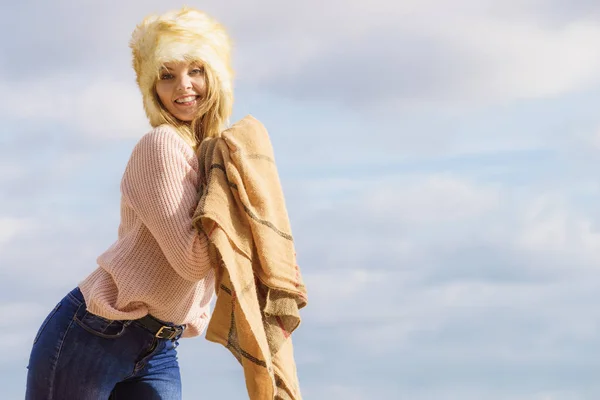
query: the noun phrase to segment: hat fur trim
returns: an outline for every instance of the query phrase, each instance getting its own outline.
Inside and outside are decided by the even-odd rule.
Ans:
[[[134,68],[138,85],[143,96],[144,108],[151,125],[154,127],[165,123],[154,95],[154,86],[161,66],[166,62],[181,61],[200,61],[215,74],[220,83],[228,114],[231,113],[233,101],[233,72],[230,64],[231,42],[223,26],[203,12],[186,7],[180,10],[172,11],[160,16],[151,15],[147,17],[137,26],[132,35],[130,46],[132,50]]]

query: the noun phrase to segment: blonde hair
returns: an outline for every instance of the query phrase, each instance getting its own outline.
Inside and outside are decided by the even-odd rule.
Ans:
[[[178,132],[195,149],[204,138],[215,137],[228,127],[233,105],[233,71],[231,67],[231,42],[224,27],[205,13],[185,6],[180,10],[172,11],[160,16],[148,16],[135,28],[130,42],[136,79],[144,100],[144,108],[150,123],[154,127],[164,124],[172,125]],[[156,92],[156,84],[160,69],[165,63],[174,61],[198,62],[204,65],[207,93],[201,104],[196,116],[191,122],[180,121],[168,112],[161,103]]]

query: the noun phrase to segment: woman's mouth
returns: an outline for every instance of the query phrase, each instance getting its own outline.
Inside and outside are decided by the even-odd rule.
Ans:
[[[186,107],[189,106],[194,105],[199,96],[195,95],[189,95],[191,96],[187,96],[176,99],[174,102],[178,105]]]

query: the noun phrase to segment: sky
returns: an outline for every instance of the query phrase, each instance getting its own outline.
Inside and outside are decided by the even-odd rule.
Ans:
[[[600,310],[596,304],[600,286],[600,213],[598,209],[600,153],[600,2],[589,0],[390,0],[206,1],[186,4],[207,11],[226,26],[234,41],[235,94],[234,121],[250,113],[264,123],[271,136],[310,303],[301,312],[302,324],[293,335],[300,384],[304,399],[509,400],[584,400],[600,398]],[[27,362],[34,335],[50,309],[96,267],[96,258],[115,241],[119,222],[119,182],[133,146],[149,129],[131,64],[128,42],[135,25],[146,16],[182,7],[174,0],[1,2],[0,47],[0,312],[0,373],[3,399],[23,399]],[[227,350],[201,337],[183,340],[179,349],[185,399],[208,398],[243,399],[246,394],[241,368]]]

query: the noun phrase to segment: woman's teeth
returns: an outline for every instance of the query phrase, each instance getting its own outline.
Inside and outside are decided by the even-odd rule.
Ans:
[[[175,100],[176,103],[186,103],[191,102],[196,99],[196,96],[190,96],[186,97]]]

